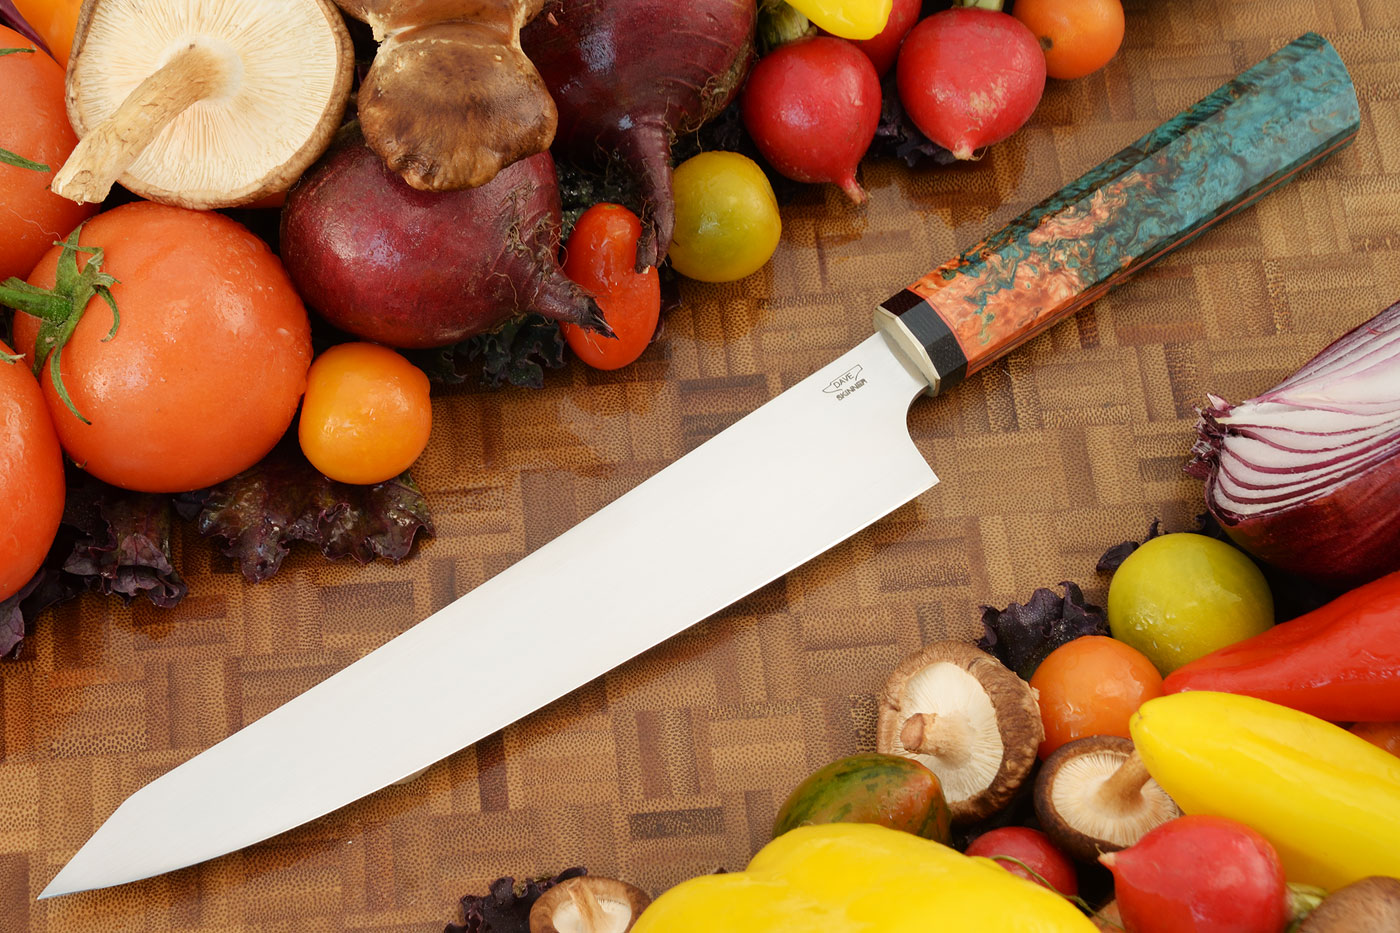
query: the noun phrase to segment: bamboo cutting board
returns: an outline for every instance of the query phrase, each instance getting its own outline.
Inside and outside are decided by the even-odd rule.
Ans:
[[[1105,588],[1092,566],[1105,547],[1142,534],[1153,517],[1182,530],[1202,508],[1199,484],[1182,474],[1198,403],[1209,390],[1236,400],[1270,387],[1335,337],[1400,298],[1400,6],[1393,0],[1129,0],[1126,46],[1107,70],[1076,82],[1052,82],[1031,124],[976,164],[911,171],[898,162],[867,162],[861,175],[871,202],[857,210],[834,188],[811,188],[784,210],[783,242],[771,265],[740,284],[684,287],[685,307],[665,319],[662,337],[635,366],[609,375],[574,364],[549,374],[544,391],[458,389],[436,396],[434,441],[415,471],[432,504],[438,534],[401,565],[332,564],[299,549],[271,582],[254,586],[186,526],[175,546],[192,594],[174,611],[89,597],[44,617],[20,660],[0,667],[0,933],[435,931],[457,918],[456,900],[500,875],[533,876],[579,864],[657,892],[689,876],[742,865],[766,840],[777,805],[804,775],[835,757],[873,746],[874,695],[895,663],[925,641],[974,634],[980,605],[1024,601],[1035,587],[1077,580],[1101,603]],[[1362,104],[1362,136],[1350,149],[1143,272],[1131,283],[942,398],[915,404],[910,429],[942,484],[844,544],[700,625],[402,785],[243,852],[144,882],[36,903],[33,897],[124,796],[412,625],[639,482],[869,334],[872,306],[1305,31],[1330,38],[1350,70]],[[529,676],[531,635],[523,610],[518,655],[500,660]],[[625,588],[629,572],[598,555],[604,573]]]

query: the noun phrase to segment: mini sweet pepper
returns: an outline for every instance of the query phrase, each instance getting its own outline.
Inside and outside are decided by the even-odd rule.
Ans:
[[[642,915],[632,933],[930,933],[1093,933],[1095,925],[1066,899],[983,858],[971,858],[939,843],[874,824],[837,823],[796,828],[763,847],[744,872],[704,876],[682,883],[661,896]]]
[[[791,4],[820,28],[834,35],[847,39],[860,40],[872,38],[883,30],[889,18],[892,8],[892,0],[787,0]]]
[[[1288,881],[1334,889],[1371,875],[1400,876],[1400,759],[1331,723],[1304,713],[1249,696],[1195,690],[1146,701],[1129,722],[1133,741],[1150,774],[1186,813],[1229,817],[1253,828],[1273,844],[1283,863]]]
[[[1247,694],[1337,722],[1400,720],[1400,572],[1395,572],[1351,591],[1312,612],[1194,660],[1171,673],[1163,683],[1163,693],[1200,690]]]

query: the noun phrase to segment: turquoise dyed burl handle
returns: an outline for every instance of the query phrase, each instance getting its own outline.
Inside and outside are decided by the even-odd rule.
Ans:
[[[931,392],[946,389],[1092,301],[1146,265],[1350,143],[1359,132],[1360,114],[1354,86],[1336,50],[1320,35],[1309,33],[1289,44],[1040,203],[996,233],[884,302],[876,312],[877,325],[891,334],[929,379]]]

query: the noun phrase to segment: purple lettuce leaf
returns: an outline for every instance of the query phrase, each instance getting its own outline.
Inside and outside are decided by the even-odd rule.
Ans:
[[[561,882],[587,874],[586,869],[575,866],[551,878],[531,880],[518,887],[513,877],[502,877],[491,883],[488,894],[483,896],[467,895],[460,900],[464,919],[461,924],[448,924],[443,933],[529,933],[529,913],[534,904],[545,891]]]
[[[143,594],[155,605],[166,609],[180,602],[188,588],[175,569],[169,542],[172,520],[170,498],[126,491],[107,485],[75,469],[69,469],[64,515],[57,536],[43,564],[29,582],[10,598],[0,602],[0,657],[16,657],[37,616],[46,608],[89,591],[121,596],[126,603]]]
[[[982,606],[984,633],[976,646],[995,656],[1023,679],[1028,680],[1043,660],[1057,647],[1081,636],[1110,634],[1104,609],[1086,602],[1080,587],[1071,582],[1061,582],[1065,595],[1059,596],[1047,588],[1037,588],[1025,605],[1013,603],[1003,610]]]
[[[896,85],[895,70],[892,69],[882,83],[882,104],[880,118],[875,135],[867,155],[901,158],[911,169],[927,162],[937,165],[948,165],[957,161],[950,151],[928,139],[917,127],[907,113],[899,98]]]
[[[90,588],[105,595],[119,595],[128,603],[143,593],[156,607],[169,608],[179,603],[189,590],[175,568],[170,544],[173,516],[170,497],[122,490],[83,475],[69,484],[63,522],[78,532],[71,552],[62,565],[63,572],[84,579]]]
[[[325,477],[304,458],[294,444],[284,443],[256,466],[213,488],[177,497],[176,507],[182,516],[195,522],[200,534],[222,540],[222,553],[236,561],[247,580],[258,583],[276,574],[294,541],[304,541],[318,548],[329,560],[351,557],[363,563],[381,557],[396,561],[407,557],[418,534],[434,534],[426,500],[408,474],[369,487],[339,483]]]
[[[462,384],[475,375],[481,385],[496,388],[506,385],[523,388],[543,388],[543,371],[564,366],[564,339],[557,324],[538,315],[529,314],[508,322],[496,331],[480,335],[451,346],[429,350],[406,352],[406,356],[423,370],[434,381],[452,385]]]

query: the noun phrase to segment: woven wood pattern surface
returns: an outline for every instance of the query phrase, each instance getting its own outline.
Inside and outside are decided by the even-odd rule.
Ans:
[[[1103,598],[1092,564],[1105,547],[1142,533],[1155,516],[1180,529],[1201,509],[1199,484],[1181,473],[1198,403],[1208,390],[1238,400],[1273,384],[1338,335],[1400,297],[1400,4],[1386,0],[1129,0],[1126,47],[1104,72],[1073,83],[1052,82],[1031,124],[976,164],[911,171],[894,162],[866,163],[862,177],[871,201],[857,210],[834,188],[813,188],[784,211],[783,245],[767,269],[740,284],[685,287],[685,307],[665,320],[663,336],[634,367],[609,375],[574,365],[550,375],[544,392],[459,390],[438,396],[434,440],[416,470],[433,506],[439,534],[402,565],[331,564],[298,550],[272,582],[252,587],[188,528],[176,546],[192,594],[174,611],[89,597],[45,617],[22,660],[0,666],[0,932],[435,931],[456,917],[456,899],[502,874],[536,875],[580,863],[656,892],[696,873],[739,868],[766,839],[776,807],[799,778],[836,756],[873,746],[874,694],[898,660],[927,640],[973,633],[979,604],[1024,600],[1035,587],[1073,579]],[[1355,146],[1143,272],[1126,286],[941,398],[915,404],[910,431],[943,482],[871,528],[751,597],[423,774],[275,839],[203,865],[115,889],[35,902],[34,897],[124,796],[394,636],[579,520],[869,334],[871,307],[1306,30],[1320,31],[1336,45],[1360,92],[1363,128]],[[522,622],[518,654],[500,661],[528,672],[532,634]],[[600,565],[626,587],[628,568]]]

